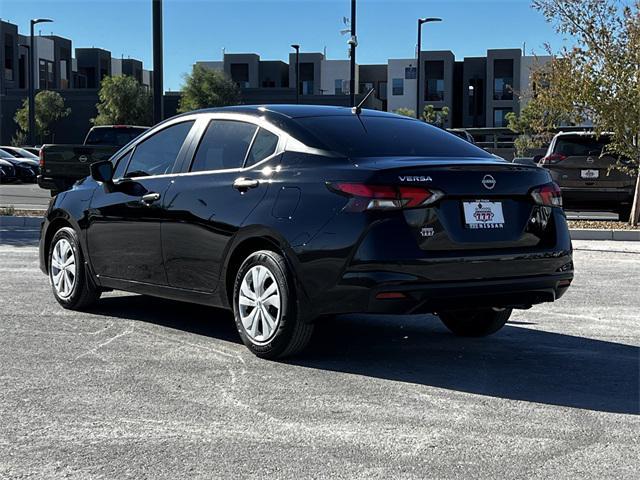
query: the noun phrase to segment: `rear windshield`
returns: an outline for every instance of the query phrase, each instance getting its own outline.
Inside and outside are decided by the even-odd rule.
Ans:
[[[593,136],[566,136],[564,137],[559,137],[556,141],[554,152],[567,156],[579,156],[600,155],[604,147],[610,143],[610,137],[602,136],[597,139]]]
[[[85,141],[85,145],[104,145],[123,146],[147,130],[146,128],[113,127],[115,128],[100,128],[91,130],[88,135]]]
[[[310,145],[329,150],[350,157],[410,156],[429,157],[472,157],[491,158],[490,154],[466,141],[441,129],[419,121],[392,117],[354,116],[331,116],[300,118],[295,120],[318,139],[320,145]]]

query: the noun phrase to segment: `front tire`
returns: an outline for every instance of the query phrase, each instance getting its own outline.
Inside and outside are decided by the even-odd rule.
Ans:
[[[447,328],[456,335],[468,337],[481,337],[493,334],[502,328],[508,320],[512,312],[512,309],[495,310],[493,309],[483,309],[481,310],[471,310],[463,311],[443,312],[439,313],[440,319]]]
[[[310,340],[314,325],[301,321],[297,308],[293,280],[287,263],[281,255],[272,251],[262,250],[252,254],[243,262],[236,275],[233,293],[233,310],[237,329],[244,344],[258,357],[268,359],[280,358],[293,355],[304,349]]]
[[[54,296],[60,305],[67,309],[81,310],[91,305],[99,299],[101,292],[95,285],[87,273],[83,256],[76,232],[71,228],[65,227],[58,230],[54,235],[50,244],[49,253],[49,276]]]

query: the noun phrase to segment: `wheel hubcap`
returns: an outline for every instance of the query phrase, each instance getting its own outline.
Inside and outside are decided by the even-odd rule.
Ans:
[[[281,304],[281,295],[276,280],[267,267],[258,265],[251,268],[245,275],[242,281],[238,299],[238,309],[241,321],[245,331],[252,341],[260,343],[267,342],[275,333],[280,322]]]
[[[69,241],[65,239],[60,239],[55,245],[52,253],[50,270],[52,282],[57,295],[62,298],[66,298],[70,296],[75,285],[76,279],[76,260],[73,250]]]

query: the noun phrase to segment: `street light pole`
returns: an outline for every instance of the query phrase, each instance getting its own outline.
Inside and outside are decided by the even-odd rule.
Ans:
[[[296,104],[299,104],[299,65],[300,67],[299,60],[299,55],[300,45],[294,44],[290,46],[295,49],[296,53],[295,66],[295,82],[296,100]]]
[[[34,35],[34,26],[39,23],[43,23],[52,22],[52,19],[40,18],[30,20],[30,47],[28,51],[28,59],[29,63],[28,70],[29,79],[28,90],[28,103],[29,107],[28,114],[28,142],[30,146],[35,146],[35,88],[34,75],[35,71],[34,67],[35,55],[35,49],[34,44],[35,40]]]
[[[356,0],[351,0],[351,16],[350,20],[351,32],[351,37],[349,41],[350,47],[350,103],[352,107],[356,107],[355,98],[356,87],[355,84],[356,58],[357,37],[356,30]]]
[[[419,119],[420,117],[420,109],[421,103],[420,99],[422,90],[420,85],[421,63],[422,39],[422,25],[425,23],[438,22],[443,20],[439,18],[418,18],[418,30],[417,53],[417,61],[416,84],[416,118]]]
[[[153,31],[152,35],[153,47],[153,118],[154,124],[161,122],[164,116],[163,109],[163,25],[162,0],[152,0],[152,19]]]

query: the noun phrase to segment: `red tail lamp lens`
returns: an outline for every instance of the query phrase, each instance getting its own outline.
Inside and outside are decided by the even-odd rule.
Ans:
[[[540,162],[541,165],[544,165],[555,164],[566,159],[567,157],[568,156],[558,153],[554,153],[549,155],[542,158]]]
[[[551,206],[562,207],[563,204],[562,199],[561,190],[559,186],[554,182],[553,182],[537,188],[532,191],[531,194],[537,204]]]
[[[434,202],[442,196],[441,192],[410,186],[393,186],[371,185],[355,183],[334,183],[328,187],[338,193],[353,197],[346,209],[350,211],[378,210],[391,209],[413,208],[423,206]]]

